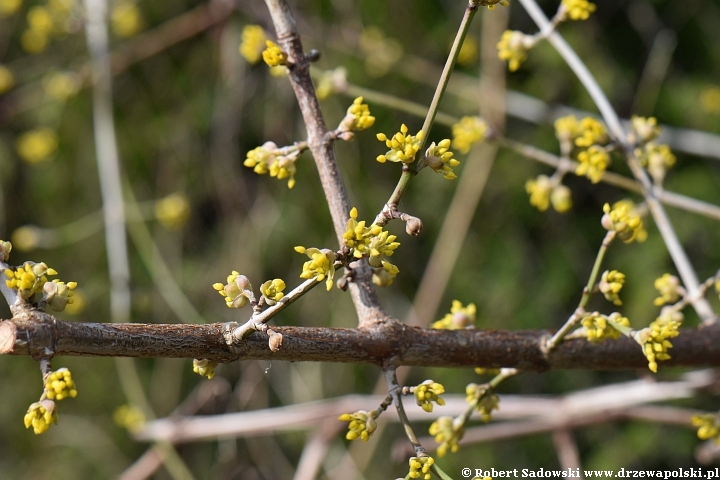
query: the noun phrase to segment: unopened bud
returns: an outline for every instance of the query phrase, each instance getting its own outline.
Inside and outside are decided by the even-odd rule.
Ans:
[[[338,135],[338,138],[345,141],[353,141],[355,136],[355,134],[349,130]]]
[[[422,221],[418,218],[413,216],[407,215],[406,220],[406,233],[412,236],[417,236],[421,233],[423,226]]]
[[[0,262],[5,262],[9,259],[9,255],[12,249],[12,244],[9,242],[0,240]]]
[[[316,49],[312,49],[306,54],[306,58],[308,62],[314,62],[318,61],[321,57],[321,52]]]
[[[429,167],[435,171],[442,170],[444,164],[441,159],[433,155],[429,155],[425,157],[425,159]]]
[[[280,333],[272,331],[269,336],[269,347],[271,351],[275,352],[279,351],[282,345],[283,341],[283,337]]]

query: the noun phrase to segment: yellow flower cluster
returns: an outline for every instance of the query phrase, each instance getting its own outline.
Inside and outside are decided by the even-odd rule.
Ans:
[[[474,64],[477,60],[479,52],[478,41],[475,37],[471,35],[467,35],[464,40],[458,53],[456,63],[462,66],[466,66]]]
[[[484,422],[488,422],[491,418],[491,411],[499,409],[499,397],[489,391],[487,385],[480,385],[473,383],[471,383],[466,386],[466,401],[471,404],[477,402],[476,409]]]
[[[262,55],[263,59],[268,66],[273,67],[285,65],[287,60],[287,54],[281,50],[280,46],[269,40],[265,40],[266,48],[262,51]]]
[[[444,386],[431,380],[427,380],[414,388],[414,394],[416,399],[416,403],[424,410],[427,412],[432,412],[433,408],[432,402],[434,402],[441,406],[445,406],[445,401],[439,396],[445,392]]]
[[[586,176],[594,183],[598,183],[611,162],[608,149],[601,146],[609,140],[603,123],[591,117],[586,117],[579,121],[573,114],[556,120],[555,125],[556,136],[560,143],[563,155],[569,155],[575,146],[585,149],[578,153],[577,158],[580,163],[575,171],[578,176]]]
[[[448,150],[450,146],[451,142],[448,138],[440,141],[437,145],[433,141],[426,151],[426,155],[425,157],[429,167],[438,173],[442,174],[447,179],[451,180],[457,178],[452,169],[460,164],[458,160],[453,158],[453,152]]]
[[[526,181],[525,188],[530,197],[530,204],[541,211],[546,211],[551,204],[558,213],[564,213],[568,211],[572,208],[572,204],[571,191],[567,186],[560,184],[553,185],[555,182],[545,175],[540,175],[534,179],[530,179]]]
[[[352,250],[354,258],[362,258],[363,255],[369,254],[369,247],[372,237],[381,233],[383,228],[374,224],[367,228],[365,221],[357,221],[358,213],[357,209],[353,207],[350,212],[350,218],[348,221],[346,230],[343,236],[343,244]]]
[[[400,243],[395,241],[397,237],[394,235],[390,235],[388,231],[381,231],[380,233],[372,237],[371,237],[369,245],[369,256],[368,260],[370,265],[375,268],[382,268],[396,275],[400,272],[397,267],[389,262],[385,257],[392,256],[394,252],[400,245]]]
[[[0,64],[0,95],[10,90],[14,85],[14,77],[11,71],[6,67]]]
[[[212,361],[208,359],[193,359],[193,372],[198,374],[209,379],[213,378],[215,374],[215,369],[218,365],[218,362]]]
[[[45,380],[45,395],[47,399],[60,401],[68,397],[75,398],[78,393],[70,371],[66,368],[61,368],[56,371],[49,374]]]
[[[713,439],[716,444],[720,442],[720,422],[716,414],[707,414],[703,415],[694,415],[692,418],[692,424],[698,428],[697,435],[701,440]]]
[[[280,150],[274,142],[266,142],[265,144],[248,152],[246,159],[243,164],[247,167],[253,168],[254,172],[258,174],[264,174],[269,173],[271,177],[275,177],[281,180],[288,177],[288,188],[292,189],[295,184],[295,180],[296,168],[295,163],[300,153],[299,148],[295,145],[281,149]]]
[[[400,270],[385,257],[390,257],[401,244],[395,241],[397,237],[384,230],[379,226],[374,224],[367,228],[365,221],[357,221],[358,214],[357,209],[353,207],[350,212],[350,217],[348,221],[346,230],[343,235],[343,244],[351,250],[352,255],[356,258],[368,257],[368,262],[374,270],[373,281],[380,286],[386,286],[390,285]]]
[[[661,295],[653,301],[656,306],[661,306],[667,303],[674,303],[678,301],[682,295],[679,278],[666,272],[665,274],[655,280],[654,285]]]
[[[253,168],[254,172],[258,174],[266,174],[268,171],[268,163],[277,155],[278,149],[277,145],[273,142],[266,142],[261,146],[249,151],[243,164],[247,167]]]
[[[629,141],[632,143],[638,143],[643,144],[651,141],[658,137],[662,129],[657,124],[657,120],[654,116],[649,118],[633,115],[631,118],[631,132],[629,136]]]
[[[22,4],[22,0],[0,0],[0,18],[8,17],[12,15],[20,8]]]
[[[680,317],[669,314],[661,311],[661,315],[646,328],[636,333],[635,340],[642,346],[643,352],[648,361],[648,368],[652,371],[656,373],[658,368],[657,361],[667,360],[671,358],[668,353],[668,349],[672,348],[672,343],[668,340],[679,335],[679,327],[681,323]]]
[[[16,149],[21,158],[30,164],[34,164],[50,160],[52,156],[58,148],[58,140],[57,136],[53,130],[48,128],[40,128],[26,132],[21,135],[16,142]]]
[[[41,229],[33,225],[26,225],[17,228],[12,234],[12,241],[14,246],[21,251],[30,251],[38,247],[40,243],[42,234]]]
[[[263,28],[258,25],[248,25],[243,28],[241,35],[241,42],[239,46],[239,54],[251,64],[257,64],[261,59],[267,38]]]
[[[381,163],[388,161],[394,162],[411,163],[415,160],[415,156],[420,147],[423,133],[421,130],[417,135],[409,135],[407,126],[402,124],[399,132],[395,134],[392,138],[388,138],[385,134],[381,133],[377,134],[377,139],[385,143],[390,150],[385,154],[377,156],[377,161]]]
[[[295,186],[295,179],[296,169],[295,162],[299,153],[299,152],[293,155],[283,156],[278,156],[270,165],[269,173],[271,177],[275,177],[280,180],[288,177],[288,188],[291,189]]]
[[[52,72],[45,75],[42,82],[45,93],[49,96],[59,101],[64,102],[73,97],[78,93],[82,85],[81,79],[79,75],[73,72]]]
[[[642,147],[635,149],[635,154],[642,166],[646,168],[656,183],[661,184],[667,172],[676,162],[676,158],[667,144],[658,144],[654,142],[649,142]]]
[[[459,300],[453,300],[450,312],[446,314],[443,318],[431,324],[431,328],[438,329],[446,329],[451,330],[462,329],[474,326],[476,319],[476,306],[472,303],[468,304],[465,308]]]
[[[143,23],[142,16],[135,2],[131,0],[120,0],[112,9],[110,17],[110,22],[113,33],[121,38],[129,38],[135,35],[141,31],[143,27]]]
[[[73,398],[77,396],[77,390],[72,378],[70,371],[66,368],[61,368],[54,372],[47,374],[44,380],[44,389],[40,400],[30,405],[27,412],[24,417],[24,423],[26,428],[33,427],[35,435],[43,433],[49,429],[50,425],[57,424],[58,420],[55,401],[59,401],[69,397]]]
[[[581,131],[580,124],[574,115],[569,115],[569,116],[558,118],[554,124],[555,132],[556,136],[561,143],[566,142],[573,144],[576,138],[580,137]]]
[[[607,230],[617,232],[617,236],[625,243],[632,243],[633,241],[644,242],[647,237],[647,232],[644,227],[642,219],[636,210],[635,204],[630,200],[626,199],[617,202],[611,207],[606,203],[603,208],[604,214],[601,221],[602,226]]]
[[[608,139],[606,128],[603,123],[591,117],[585,117],[580,121],[579,128],[579,134],[574,143],[579,147],[589,147],[593,145],[606,143]]]
[[[369,128],[375,123],[375,117],[371,115],[368,105],[363,103],[363,96],[354,99],[353,104],[348,108],[346,116],[340,124],[339,129],[344,132],[359,131]]]
[[[403,44],[396,39],[387,37],[381,29],[372,25],[363,29],[360,34],[358,41],[359,47],[365,57],[365,69],[368,74],[373,77],[380,77],[386,74],[394,64],[402,58],[403,52]]]
[[[168,230],[175,231],[180,230],[186,224],[191,212],[189,199],[183,192],[176,192],[160,200],[155,203],[155,214],[160,224]]]
[[[25,299],[31,298],[34,294],[42,291],[43,287],[48,280],[46,275],[58,275],[54,269],[50,268],[44,263],[25,262],[22,266],[14,270],[10,268],[5,269],[5,274],[8,279],[5,284],[10,288],[17,289],[20,296]]]
[[[326,288],[328,291],[332,288],[335,269],[334,265],[335,259],[335,253],[328,249],[306,248],[302,246],[296,246],[295,251],[302,254],[306,254],[311,260],[304,263],[302,272],[300,276],[302,278],[309,279],[313,278],[318,281],[322,281],[326,279]]]
[[[608,319],[620,325],[630,327],[629,319],[623,317],[617,312],[612,314],[608,317],[602,315],[597,312],[593,312],[582,320],[582,325],[586,328],[585,333],[589,342],[600,342],[606,339],[619,339],[622,333],[614,327]]]
[[[526,191],[530,196],[530,204],[539,210],[544,211],[548,209],[550,201],[550,195],[552,188],[552,183],[550,182],[550,178],[545,175],[540,175],[535,179],[530,179],[526,181],[525,187]]]
[[[337,92],[345,91],[347,87],[347,70],[342,67],[335,68],[337,69],[323,71],[319,81],[317,82],[316,93],[319,100],[322,100]]]
[[[462,420],[459,416],[456,420],[449,416],[441,416],[429,426],[429,434],[433,436],[435,440],[439,445],[437,449],[437,453],[439,457],[445,456],[448,451],[454,453],[458,451],[459,447],[458,443],[462,438],[465,432],[464,426],[462,424]]]
[[[706,113],[713,114],[720,114],[720,87],[711,85],[705,87],[700,95],[699,102],[701,107]]]
[[[254,295],[252,290],[252,286],[248,278],[236,271],[232,271],[227,278],[227,284],[217,283],[213,284],[213,288],[218,291],[221,296],[225,297],[226,305],[230,308],[243,308],[249,301],[254,300]]]
[[[277,278],[265,282],[261,285],[260,289],[261,295],[265,298],[267,303],[271,306],[282,299],[284,295],[283,291],[286,287],[285,282],[281,279]]]
[[[429,480],[433,477],[430,471],[431,467],[434,463],[434,459],[431,457],[410,457],[409,462],[410,469],[407,478],[413,479],[422,478],[422,480]]]
[[[76,4],[73,0],[48,0],[45,5],[37,5],[29,9],[27,13],[27,24],[28,28],[24,31],[20,39],[23,49],[29,53],[34,54],[42,52],[48,45],[52,36],[57,37],[62,37],[74,30],[73,23],[71,16]]]
[[[590,14],[596,10],[596,5],[586,0],[562,0],[562,6],[567,12],[570,19],[575,20],[585,20],[589,18]]]
[[[603,272],[599,286],[600,291],[608,301],[618,306],[623,304],[619,297],[619,294],[625,282],[625,275],[617,270]]]
[[[579,162],[575,173],[579,176],[586,176],[593,183],[599,183],[604,173],[607,169],[611,162],[610,157],[606,149],[599,145],[592,145],[586,150],[579,152],[577,157]]]
[[[43,286],[43,298],[52,309],[59,312],[65,310],[66,306],[74,303],[75,301],[73,290],[77,287],[77,282],[70,282],[66,283],[55,279],[52,282],[46,282]]]
[[[32,426],[35,434],[38,435],[47,431],[52,424],[57,424],[58,418],[54,402],[50,400],[41,400],[43,401],[32,403],[24,417],[24,423],[26,428],[30,428]]]
[[[479,5],[486,6],[490,10],[491,10],[495,9],[497,5],[506,6],[510,5],[508,0],[481,0]]]
[[[377,424],[375,420],[379,415],[379,412],[376,410],[369,412],[361,410],[350,414],[344,414],[337,418],[342,421],[349,422],[348,431],[346,435],[346,439],[351,440],[360,439],[364,442],[367,442],[369,438],[377,428]]]
[[[511,72],[518,70],[521,64],[526,60],[528,51],[532,44],[532,38],[519,31],[506,30],[503,34],[497,46],[498,50],[498,57],[502,60],[508,61],[508,67]]]
[[[452,126],[452,134],[453,136],[452,147],[464,154],[468,153],[473,144],[481,142],[484,140],[488,127],[487,123],[479,117],[475,116],[463,116],[460,121]]]
[[[114,411],[113,418],[115,424],[132,432],[137,432],[145,425],[146,419],[144,414],[139,408],[129,405],[123,405]]]

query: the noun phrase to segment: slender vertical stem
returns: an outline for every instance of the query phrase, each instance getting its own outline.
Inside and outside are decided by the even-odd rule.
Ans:
[[[126,234],[124,205],[112,105],[112,75],[108,45],[107,0],[85,0],[86,20],[85,26],[87,43],[91,58],[93,81],[93,118],[95,146],[102,200],[110,285],[111,320],[115,323],[125,323],[130,321],[130,274]],[[148,418],[154,417],[132,358],[116,358],[115,362],[122,387],[129,400],[144,411]],[[163,454],[165,463],[175,480],[192,480],[193,476],[169,442],[158,442],[157,447]]]
[[[388,387],[388,392],[392,397],[396,407],[400,421],[403,425],[406,434],[415,451],[417,456],[420,456],[427,453],[420,443],[412,427],[405,411],[400,393],[401,389],[398,383],[396,375],[396,371],[393,367],[384,371],[385,376]]]
[[[420,145],[419,151],[422,155],[431,129],[434,123],[439,104],[445,92],[453,70],[463,42],[468,31],[472,20],[477,12],[478,6],[478,1],[470,1],[466,9],[441,75],[427,114],[421,130],[423,134]]]
[[[583,291],[578,307],[573,314],[561,328],[549,339],[545,345],[545,351],[549,352],[555,348],[562,340],[582,319],[585,313],[585,309],[592,295],[597,278],[606,252],[616,235],[616,231],[609,231],[604,238],[598,253],[586,286]]]
[[[467,7],[439,80],[436,89],[421,130],[422,136],[418,153],[422,158],[430,131],[434,123],[440,102],[447,87],[464,39],[469,29],[470,24],[478,9],[478,0],[470,0]],[[386,210],[393,211],[397,206],[411,178],[417,171],[417,161],[414,168],[404,165],[401,177],[382,212],[375,218],[374,224],[385,225],[391,217],[384,214]]]
[[[348,195],[340,173],[333,148],[333,142],[325,123],[310,75],[309,63],[304,53],[296,23],[285,0],[265,0],[275,27],[279,44],[288,57],[289,79],[298,101],[308,135],[307,142],[315,161],[328,205],[339,244],[343,244],[343,236],[349,216],[350,206]],[[353,281],[348,285],[358,317],[359,328],[392,321],[380,304],[377,294],[372,283],[372,272],[367,262],[362,261],[353,271]]]
[[[103,206],[106,245],[111,288],[110,298],[111,316],[114,322],[128,322],[130,317],[129,263],[127,249],[124,206],[113,118],[111,94],[112,88],[110,62],[108,50],[108,35],[106,23],[107,7],[105,0],[85,0],[86,16],[86,38],[91,57],[93,80],[93,118],[96,155]]]

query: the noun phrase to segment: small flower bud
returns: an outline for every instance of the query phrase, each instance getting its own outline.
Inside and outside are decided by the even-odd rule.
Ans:
[[[417,236],[421,233],[423,226],[422,221],[418,218],[413,216],[407,215],[406,226],[406,233],[412,236]]]
[[[9,259],[9,255],[12,249],[12,245],[10,242],[6,241],[0,240],[0,262],[5,262]]]
[[[272,331],[269,337],[269,347],[271,351],[275,352],[279,351],[282,345],[283,341],[283,337],[280,333]]]
[[[345,141],[353,141],[355,136],[356,135],[352,132],[348,131],[344,132],[343,132],[338,135],[338,138]]]
[[[306,54],[306,58],[308,62],[312,63],[318,61],[321,57],[321,53],[318,49],[312,49]]]

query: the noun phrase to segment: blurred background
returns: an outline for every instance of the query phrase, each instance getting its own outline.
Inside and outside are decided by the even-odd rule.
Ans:
[[[249,311],[229,310],[211,285],[237,269],[256,286],[277,276],[294,288],[304,260],[292,247],[337,247],[312,157],[305,152],[297,163],[296,187],[243,166],[246,153],[269,140],[281,146],[305,139],[304,125],[286,76],[240,55],[243,28],[258,24],[272,40],[275,34],[262,0],[148,1],[117,0],[109,2],[115,122],[128,217],[133,322],[152,323],[245,321]],[[409,318],[421,282],[424,303],[412,320],[425,324],[443,317],[454,299],[477,305],[479,329],[556,329],[573,313],[604,234],[600,221],[602,204],[629,196],[617,188],[567,174],[574,206],[568,213],[540,212],[529,204],[524,182],[554,170],[489,142],[462,156],[457,180],[449,181],[426,170],[412,180],[399,208],[424,220],[422,236],[409,237],[400,223],[388,225],[402,245],[392,258],[401,271],[393,285],[380,291],[383,304],[397,319]],[[68,321],[109,322],[109,281],[93,135],[91,82],[82,3],[72,0],[0,0],[0,238],[13,240],[12,264],[43,260],[66,281],[78,281],[75,305],[57,316]],[[716,0],[604,0],[588,21],[564,24],[559,30],[587,63],[621,116],[654,115],[665,129],[678,162],[665,181],[666,189],[720,205],[720,2]],[[338,142],[335,149],[351,198],[362,219],[373,219],[391,193],[400,174],[399,165],[375,162],[385,149],[374,135],[395,133],[403,122],[415,133],[424,119],[392,103],[397,98],[428,106],[465,6],[459,1],[306,0],[290,2],[306,46],[322,52],[315,71],[326,122],[334,128],[355,96],[364,94],[377,123],[350,143]],[[105,479],[119,476],[152,447],[128,432],[139,424],[117,410],[128,403],[112,359],[58,357],[52,367],[70,367],[80,395],[59,405],[60,423],[39,437],[23,427],[22,415],[43,390],[38,364],[27,357],[1,356],[0,479]],[[505,75],[506,66],[496,59],[496,43],[505,27],[533,34],[537,29],[518,3],[506,8],[482,9],[471,27],[461,59],[439,110],[454,117],[479,114],[481,102],[496,103],[491,125],[504,128],[507,137],[558,154],[552,122],[568,108],[595,113],[592,101],[553,48],[542,42],[517,72]],[[157,418],[176,412],[204,415],[256,410],[374,391],[381,372],[373,366],[243,361],[220,366],[212,382],[193,374],[190,360],[134,360],[145,396]],[[401,426],[391,422],[366,444],[352,445],[343,438],[345,425],[330,418],[323,433],[310,427],[177,445],[176,469],[155,466],[132,478],[180,478],[178,461],[198,479],[291,479],[311,438],[324,440],[316,478],[394,478],[408,474]],[[571,438],[583,469],[696,467],[699,441],[692,427],[624,420],[573,428]],[[675,269],[652,221],[645,244],[612,245],[606,265],[627,274],[621,311],[638,328],[656,318],[654,279]],[[549,432],[469,445],[439,461],[447,472],[459,477],[460,467],[557,469],[565,465]],[[499,394],[550,396],[648,376],[648,372],[560,371],[523,374],[502,384]],[[282,325],[353,327],[357,322],[348,293],[317,288],[272,321]],[[720,267],[720,230],[716,220],[668,207],[670,216],[702,281]],[[449,393],[463,394],[466,383],[482,381],[472,370],[413,369],[404,372],[408,386],[430,378],[443,383]],[[720,405],[712,386],[690,399],[672,402],[673,406],[715,411]],[[457,255],[443,255],[442,231],[459,240]],[[430,134],[432,142],[452,136],[449,125],[439,123]],[[659,379],[677,379],[684,371],[661,367]],[[454,197],[466,169],[471,169],[463,196]],[[434,250],[441,269],[424,276]],[[546,14],[553,16],[559,1],[541,1]],[[610,170],[630,175],[618,156]],[[613,311],[596,298],[589,308]],[[685,325],[696,326],[698,317],[688,311]],[[430,419],[414,423],[425,436]],[[0,317],[9,318],[7,306],[1,305]]]

